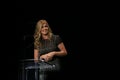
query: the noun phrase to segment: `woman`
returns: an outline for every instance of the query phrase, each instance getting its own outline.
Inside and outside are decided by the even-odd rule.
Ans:
[[[59,35],[55,35],[53,34],[51,29],[47,21],[45,20],[39,20],[36,25],[34,36],[34,56],[35,62],[38,62],[40,60],[44,60],[46,62],[50,62],[48,63],[54,64],[59,65],[59,58],[60,57],[67,55],[67,51],[64,45],[64,44],[61,39]],[[59,70],[59,68],[60,67],[58,66],[58,68]]]

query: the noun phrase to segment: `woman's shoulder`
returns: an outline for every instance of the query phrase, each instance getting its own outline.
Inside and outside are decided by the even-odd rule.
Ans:
[[[53,39],[57,40],[61,40],[61,39],[60,35],[56,34],[54,34],[53,37]]]
[[[62,42],[62,41],[61,37],[57,34],[55,34],[54,33],[53,38],[56,42],[58,44]]]

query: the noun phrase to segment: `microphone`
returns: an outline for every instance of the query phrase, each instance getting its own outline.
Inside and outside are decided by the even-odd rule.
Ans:
[[[45,62],[45,59],[41,58],[43,59],[40,59],[41,62]]]

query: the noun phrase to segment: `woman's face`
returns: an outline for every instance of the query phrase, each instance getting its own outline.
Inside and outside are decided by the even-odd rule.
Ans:
[[[43,24],[43,25],[40,32],[41,32],[42,35],[47,35],[48,33],[48,29],[49,29],[47,24]]]

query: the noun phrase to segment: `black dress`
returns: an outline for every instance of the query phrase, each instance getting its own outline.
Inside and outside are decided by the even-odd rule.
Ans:
[[[62,40],[59,35],[53,35],[51,39],[52,40],[45,39],[41,39],[42,48],[41,46],[39,53],[39,57],[44,54],[46,54],[53,51],[59,51],[58,45],[62,42]],[[56,66],[55,67],[54,69],[51,69],[51,71],[46,71],[45,74],[47,74],[47,78],[45,79],[50,80],[52,79],[53,80],[53,79],[56,80],[55,77],[56,76],[57,76],[60,70],[60,57],[55,56],[55,58],[54,56],[52,60],[47,63],[51,64]]]

